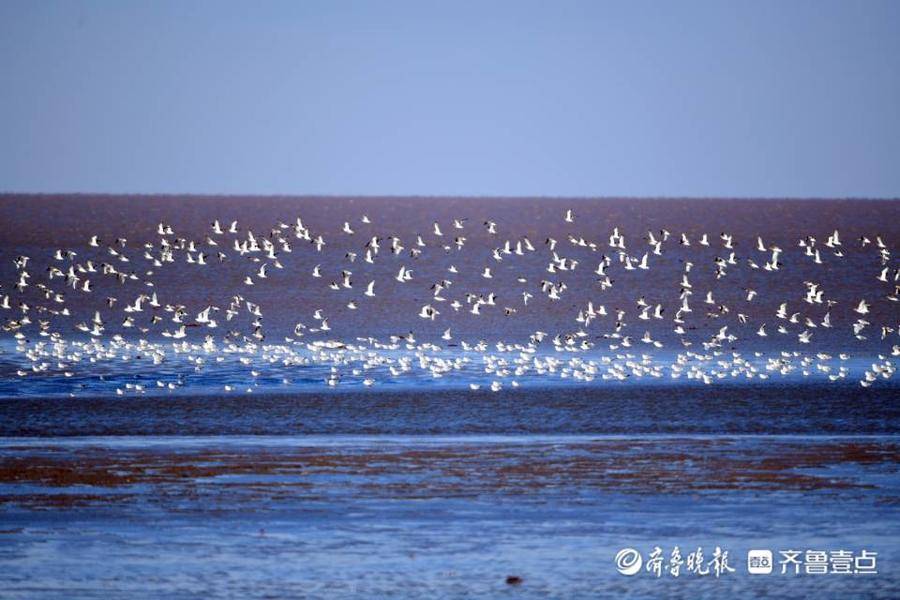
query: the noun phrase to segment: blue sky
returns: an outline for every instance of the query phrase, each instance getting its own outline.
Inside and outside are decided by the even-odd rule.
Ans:
[[[0,4],[0,191],[324,194],[898,197],[900,189],[900,1],[492,2],[40,2],[5,0]]]

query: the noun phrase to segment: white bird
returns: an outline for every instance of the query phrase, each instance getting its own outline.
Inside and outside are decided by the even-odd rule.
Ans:
[[[400,282],[405,282],[411,280],[412,276],[411,277],[412,271],[405,268],[406,267],[402,265],[395,279]]]
[[[430,305],[426,305],[421,308],[419,315],[422,318],[429,319],[433,321],[439,313],[439,312]]]

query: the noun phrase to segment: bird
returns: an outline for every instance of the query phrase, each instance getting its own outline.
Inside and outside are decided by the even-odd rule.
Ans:
[[[182,363],[194,373],[215,371],[217,365],[234,360],[250,373],[252,390],[262,385],[268,368],[325,367],[321,381],[329,386],[364,385],[417,374],[468,382],[472,368],[485,370],[472,389],[512,390],[534,377],[561,377],[571,382],[632,381],[658,377],[689,378],[710,385],[733,377],[765,381],[793,375],[840,382],[853,371],[846,357],[840,371],[824,355],[871,357],[869,368],[854,375],[863,387],[873,387],[894,373],[898,328],[891,310],[900,299],[900,271],[885,232],[864,233],[857,244],[847,243],[833,225],[824,243],[805,231],[783,250],[767,228],[709,234],[654,225],[638,244],[627,244],[625,223],[610,223],[611,231],[576,231],[522,215],[507,220],[486,206],[480,214],[428,217],[433,237],[392,218],[351,212],[304,221],[300,216],[279,219],[266,228],[210,215],[193,231],[189,221],[131,223],[127,231],[99,229],[76,244],[17,255],[0,285],[1,335],[11,336],[18,378],[50,372],[71,381],[83,366],[111,362],[123,373],[139,367],[138,354],[177,370]],[[119,378],[109,393],[145,393],[143,385]],[[174,383],[160,380],[163,393],[191,384],[189,377]],[[864,274],[850,285],[833,274],[842,271]],[[567,207],[562,221],[575,224],[575,211]],[[234,391],[233,379],[219,380],[220,389]],[[304,325],[315,302],[314,327]],[[537,235],[546,242],[536,248],[529,239]],[[353,279],[367,281],[361,295]],[[830,274],[826,280],[814,275],[823,268]],[[438,222],[449,223],[446,237]]]

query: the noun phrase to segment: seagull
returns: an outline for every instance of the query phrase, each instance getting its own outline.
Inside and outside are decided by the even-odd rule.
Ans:
[[[395,279],[400,282],[404,282],[408,281],[412,279],[412,270],[405,269],[405,266],[401,266],[399,271]]]
[[[422,318],[426,319],[435,320],[436,316],[440,313],[430,305],[426,305],[421,308],[419,315]]]
[[[151,220],[139,250],[132,255],[126,235],[112,233],[106,246],[97,233],[80,242],[97,250],[82,257],[81,248],[55,248],[37,257],[18,256],[5,282],[0,280],[0,308],[6,316],[0,326],[12,339],[11,351],[18,377],[37,374],[70,378],[85,364],[140,365],[136,356],[177,369],[181,363],[214,376],[212,365],[232,360],[249,371],[254,391],[267,364],[323,367],[326,385],[363,384],[420,373],[437,378],[484,366],[484,376],[471,385],[493,389],[515,388],[524,376],[561,377],[581,382],[682,376],[709,384],[728,378],[775,379],[792,374],[834,382],[851,376],[851,364],[830,365],[829,343],[853,345],[855,357],[870,353],[870,366],[861,377],[865,388],[875,386],[897,370],[888,357],[900,355],[896,326],[883,302],[900,302],[900,275],[886,235],[864,232],[858,245],[844,246],[836,229],[824,243],[807,234],[785,250],[755,232],[745,239],[722,230],[718,236],[723,250],[708,251],[710,234],[674,233],[663,227],[646,231],[644,251],[627,250],[623,226],[613,226],[606,255],[590,234],[565,233],[558,241],[539,221],[527,226],[547,242],[538,250],[521,231],[498,239],[474,232],[465,238],[466,218],[450,218],[452,234],[440,242],[399,227],[392,235],[355,238],[354,224],[371,224],[369,217],[346,214],[334,239],[295,218],[256,231],[217,219],[203,232]],[[313,316],[318,326],[308,328],[294,318],[263,320],[264,307],[283,300],[280,275],[310,268],[313,273],[281,311],[305,311],[320,294],[334,294],[336,330],[347,331],[356,316],[365,324],[381,316],[358,296],[373,297],[375,284],[390,277],[408,285],[401,292],[388,284],[379,294],[408,333],[380,339],[365,328],[353,339],[339,339],[319,308]],[[435,306],[451,306],[454,320],[481,318],[480,339],[455,341],[449,328],[420,323],[419,342],[401,315],[407,302],[416,302],[418,317],[433,322],[441,315]],[[823,285],[806,274],[815,268],[860,270],[853,294],[870,298],[849,303],[847,311],[836,311],[841,296],[826,297]],[[495,278],[492,261],[502,262],[510,280],[493,291],[480,289],[476,282]],[[199,280],[191,269],[203,267],[202,294],[187,294],[180,282]],[[544,329],[520,340],[506,339],[535,321]],[[745,355],[741,345],[752,332],[767,339]],[[124,394],[144,392],[143,385],[129,381],[116,387]],[[489,236],[498,236],[499,222],[480,216]],[[659,324],[661,329],[630,333],[638,321]],[[281,320],[295,324],[273,339],[270,330]],[[743,242],[751,253],[762,252],[764,260],[736,256]],[[552,312],[533,299],[538,289],[554,304]],[[592,252],[602,252],[582,276],[579,267]],[[774,309],[779,322],[771,332],[762,319]],[[361,295],[353,293],[353,274],[367,282]],[[156,384],[160,390],[172,390],[187,383],[183,380]],[[640,284],[645,271],[659,273],[650,287]],[[678,344],[670,349],[661,334],[677,335]],[[418,278],[401,262],[417,261]],[[574,224],[574,211],[566,208],[563,221]],[[677,303],[669,326],[668,298]],[[437,221],[433,221],[434,236],[444,236]],[[790,311],[802,299],[807,310]],[[803,350],[790,349],[793,335]],[[550,273],[538,285],[537,271]],[[813,335],[822,326],[828,336]],[[227,332],[216,321],[229,323]]]

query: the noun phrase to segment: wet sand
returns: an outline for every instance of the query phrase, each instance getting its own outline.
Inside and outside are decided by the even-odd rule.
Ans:
[[[74,449],[63,447],[18,446],[9,441],[0,460],[0,483],[14,491],[41,488],[29,494],[0,495],[2,504],[38,508],[46,506],[125,504],[137,498],[132,489],[150,487],[147,500],[151,502],[190,498],[200,489],[214,489],[222,494],[222,502],[246,511],[245,502],[325,497],[331,476],[348,476],[359,485],[359,496],[390,499],[431,498],[529,494],[561,487],[640,494],[682,494],[703,491],[782,491],[837,490],[876,487],[853,476],[831,476],[822,470],[841,467],[890,467],[900,464],[900,442],[861,439],[805,441],[678,437],[653,439],[623,439],[525,444],[470,444],[463,440],[444,446],[419,448],[393,444],[352,447],[303,447],[299,447],[234,449],[216,446],[197,451],[111,449],[100,446]],[[100,488],[107,494],[69,493],[69,489]]]

